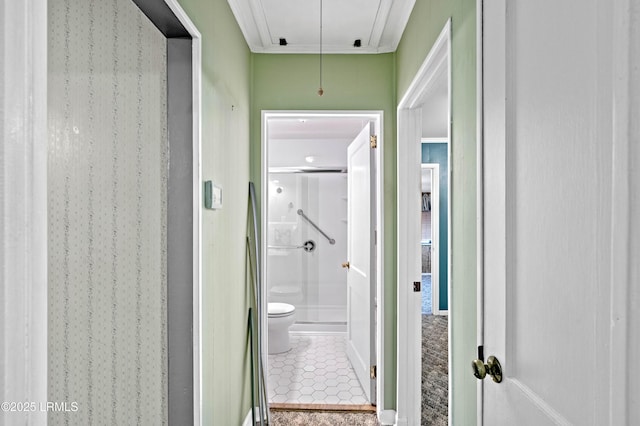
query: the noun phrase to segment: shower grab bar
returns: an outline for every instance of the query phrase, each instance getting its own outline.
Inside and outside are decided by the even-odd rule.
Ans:
[[[301,216],[311,225],[321,234],[328,240],[331,245],[335,244],[335,239],[334,239],[330,237],[315,224],[312,220],[307,217],[302,209],[297,209],[297,214]]]
[[[294,245],[283,245],[279,246],[273,245],[269,245],[268,248],[271,249],[279,249],[283,250],[296,249],[301,249],[306,247],[303,245],[296,246]]]
[[[311,252],[315,250],[316,244],[313,240],[309,240],[307,241],[301,245],[297,246],[293,245],[283,245],[279,246],[273,245],[269,245],[268,248],[271,249],[289,250],[290,249],[303,249],[307,252]]]

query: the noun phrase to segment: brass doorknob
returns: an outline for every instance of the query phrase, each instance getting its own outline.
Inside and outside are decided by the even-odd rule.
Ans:
[[[348,261],[344,263],[342,263],[342,268],[344,268],[349,269],[350,267],[350,262]]]
[[[488,373],[492,377],[493,381],[497,383],[501,383],[502,379],[502,371],[500,363],[497,358],[493,356],[489,356],[486,365],[481,359],[477,359],[472,362],[472,367],[474,376],[480,380],[484,379]]]

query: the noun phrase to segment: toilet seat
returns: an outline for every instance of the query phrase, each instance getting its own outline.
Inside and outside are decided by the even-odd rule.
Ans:
[[[277,303],[273,302],[268,304],[268,317],[272,318],[285,317],[293,314],[296,308],[292,305],[284,303]]]

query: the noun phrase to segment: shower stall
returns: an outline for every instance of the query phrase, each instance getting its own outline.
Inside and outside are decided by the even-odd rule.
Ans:
[[[340,266],[347,258],[347,175],[344,169],[302,169],[270,168],[268,177],[267,278],[267,296],[269,301],[290,303],[296,307],[296,321],[290,331],[329,332],[346,332],[347,310],[347,271]]]

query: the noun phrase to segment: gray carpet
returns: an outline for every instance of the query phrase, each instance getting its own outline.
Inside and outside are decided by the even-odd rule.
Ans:
[[[288,411],[272,410],[270,417],[270,425],[273,426],[371,426],[380,426],[374,413],[333,412],[305,411]]]
[[[422,315],[422,403],[422,413],[421,426],[447,426],[448,422],[448,316]]]

